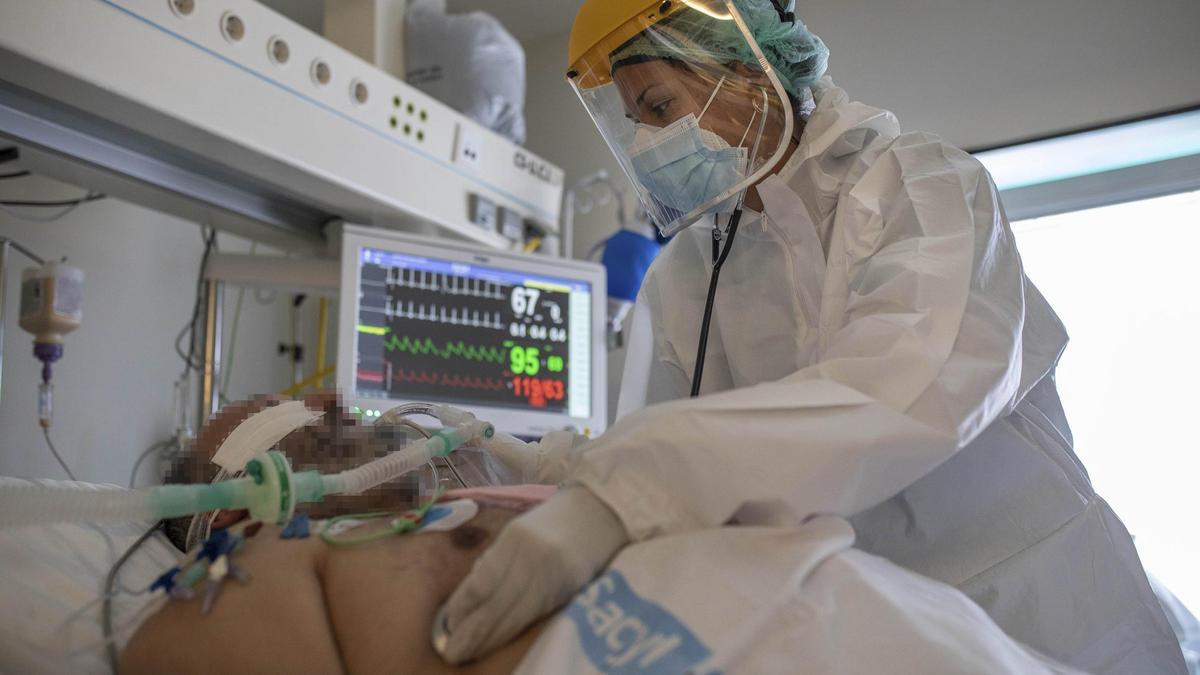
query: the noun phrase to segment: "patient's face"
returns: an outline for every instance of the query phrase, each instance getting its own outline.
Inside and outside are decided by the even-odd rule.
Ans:
[[[417,433],[405,427],[393,426],[380,427],[364,424],[347,410],[334,394],[317,394],[304,399],[310,409],[324,411],[324,416],[317,422],[293,431],[279,442],[277,448],[287,456],[295,471],[315,470],[324,473],[334,473],[355,467],[420,439]],[[251,415],[282,401],[277,397],[261,396],[227,405],[206,422],[195,440],[179,460],[168,477],[169,483],[208,483],[215,477],[218,469],[211,459],[231,432]],[[386,510],[403,510],[416,507],[419,500],[417,480],[420,472],[414,472],[357,495],[351,496],[334,495],[306,508],[313,518],[326,518],[342,514]],[[172,541],[182,549],[190,517],[169,521],[167,532]]]
[[[231,668],[246,672],[510,672],[536,638],[538,630],[530,630],[514,643],[461,670],[445,665],[430,647],[430,627],[434,614],[502,528],[520,512],[482,502],[477,517],[447,533],[409,534],[347,547],[331,547],[315,536],[302,540],[279,540],[277,529],[264,527],[237,557],[254,579],[245,586],[229,581],[208,617],[199,614],[199,601],[173,602],[142,626],[122,656],[123,672],[210,672]],[[352,532],[356,536],[386,525],[386,518]]]

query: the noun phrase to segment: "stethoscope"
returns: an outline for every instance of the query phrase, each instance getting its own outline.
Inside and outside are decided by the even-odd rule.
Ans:
[[[700,392],[707,345],[716,291],[721,269],[730,254],[742,215],[746,189],[744,189],[738,197],[736,206],[723,232],[716,222],[715,216],[712,232],[712,268],[700,333],[692,379],[691,397],[697,397]],[[756,114],[761,113],[756,137],[749,158],[756,158],[763,135],[768,115],[769,101],[767,90],[760,87],[762,95],[762,109],[755,105]]]

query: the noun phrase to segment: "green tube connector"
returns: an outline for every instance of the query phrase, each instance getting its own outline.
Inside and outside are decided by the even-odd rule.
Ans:
[[[186,485],[164,485],[153,489],[153,511],[156,518],[171,518],[212,511],[248,509],[255,518],[281,524],[289,519],[297,503],[320,501],[327,493],[321,475],[316,471],[292,473],[286,458],[278,452],[271,452],[248,463],[246,469],[247,477],[210,484]]]
[[[317,502],[322,500],[326,493],[325,485],[321,475],[318,471],[313,470],[297,473],[293,475],[294,487],[296,491],[296,502]]]
[[[154,507],[155,515],[160,518],[172,518],[221,509],[238,509],[247,508],[254,500],[254,490],[256,486],[249,477],[211,484],[189,485],[165,485],[154,489]]]
[[[430,456],[445,457],[462,445],[476,437],[491,438],[494,434],[494,427],[489,423],[476,421],[472,423],[444,428],[434,433],[429,442],[436,440],[440,441],[440,447],[430,446]]]
[[[429,450],[430,457],[446,457],[463,442],[462,433],[456,429],[451,428],[440,430],[434,433],[431,438],[427,441]]]

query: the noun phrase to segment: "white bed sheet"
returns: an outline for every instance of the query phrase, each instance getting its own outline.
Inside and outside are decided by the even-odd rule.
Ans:
[[[147,522],[94,524],[69,524],[0,530],[0,624],[0,673],[107,673],[111,671],[101,642],[100,601],[107,572],[119,557],[151,524]],[[127,561],[118,580],[128,589],[143,589],[177,561],[177,551],[165,541],[153,536]],[[137,628],[129,623],[149,598],[121,593],[113,599],[114,623],[122,647]],[[116,486],[64,481],[36,480],[0,477],[0,485],[33,484],[73,487],[82,490],[122,489]],[[64,625],[71,616],[92,603],[91,607],[69,625]],[[69,652],[92,645],[74,658]]]

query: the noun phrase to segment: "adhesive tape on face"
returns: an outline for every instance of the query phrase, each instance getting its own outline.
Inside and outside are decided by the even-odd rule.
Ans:
[[[302,401],[290,401],[266,408],[249,416],[236,427],[223,442],[211,460],[226,471],[233,472],[242,470],[250,459],[261,454],[275,445],[284,437],[296,429],[321,418],[324,413],[308,410]]]

